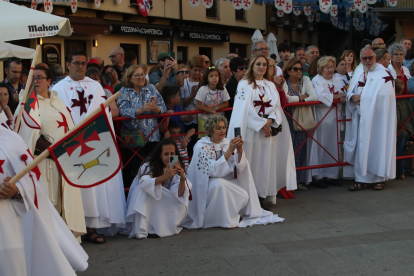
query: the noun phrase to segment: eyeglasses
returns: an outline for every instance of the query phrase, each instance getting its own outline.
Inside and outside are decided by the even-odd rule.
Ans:
[[[246,70],[247,70],[247,66],[239,66],[237,69],[241,71]]]
[[[395,53],[392,55],[397,56],[404,56],[404,54],[402,53]]]
[[[261,48],[257,49],[257,51],[264,52],[264,51],[268,51],[271,49],[268,47],[264,47],[266,48]]]
[[[131,77],[138,79],[143,78],[145,78],[145,74],[143,73],[139,74],[135,74]]]
[[[371,61],[373,60],[374,56],[370,56],[366,57],[361,57],[361,60],[366,61],[368,60]]]
[[[33,77],[33,81],[41,82],[43,78],[44,79],[47,79],[47,77],[37,76],[39,77]]]
[[[293,70],[296,72],[300,71],[301,73],[303,69],[299,67],[292,67],[292,71]]]
[[[81,62],[77,61],[75,62],[69,62],[72,64],[76,66],[77,67],[83,66],[87,66],[87,62]]]
[[[105,75],[109,76],[117,71],[114,70],[116,69],[111,69],[110,71],[105,73]]]
[[[227,128],[227,126],[222,126],[224,127],[217,127],[214,129],[219,130],[226,130]]]
[[[177,73],[189,74],[189,71],[178,71]]]
[[[110,55],[109,58],[109,59],[113,59],[114,58],[121,53],[118,53],[114,55]]]

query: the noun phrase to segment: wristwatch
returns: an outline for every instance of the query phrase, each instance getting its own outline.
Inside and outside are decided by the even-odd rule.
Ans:
[[[17,192],[11,199],[16,200],[21,200],[22,198],[22,196],[19,190]]]

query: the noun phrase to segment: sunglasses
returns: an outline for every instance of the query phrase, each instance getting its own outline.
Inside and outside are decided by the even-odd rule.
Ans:
[[[178,71],[177,73],[189,74],[189,71]]]
[[[237,69],[241,71],[246,70],[247,70],[247,66],[239,66]]]
[[[360,58],[364,61],[368,61],[366,60],[372,61],[374,57],[375,56],[369,56],[367,57],[362,57]]]
[[[298,67],[292,67],[292,70],[296,72],[301,71],[302,73],[302,68]]]

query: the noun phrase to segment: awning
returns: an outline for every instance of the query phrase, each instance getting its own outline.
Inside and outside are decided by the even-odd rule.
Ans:
[[[110,24],[100,18],[79,17],[75,16],[69,16],[68,19],[69,19],[74,32],[72,33],[77,34],[109,34],[110,32]]]
[[[200,40],[208,41],[225,42],[229,42],[229,33],[227,32],[219,32],[209,31],[194,29],[189,29],[179,28],[179,37],[183,39]]]
[[[126,23],[110,21],[106,21],[110,26],[111,33],[122,34],[134,34],[151,36],[164,37],[173,37],[174,32],[171,26],[165,25],[152,25],[142,24]]]

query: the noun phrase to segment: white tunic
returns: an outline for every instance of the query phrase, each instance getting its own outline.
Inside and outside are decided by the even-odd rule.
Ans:
[[[244,143],[244,151],[249,162],[251,171],[255,182],[258,195],[263,198],[271,196],[275,202],[275,197],[278,191],[285,186],[287,190],[295,190],[297,187],[293,147],[288,123],[280,104],[279,94],[276,89],[274,83],[266,80],[255,82],[261,87],[253,88],[253,83],[249,84],[247,80],[243,80],[239,82],[228,133],[228,139],[234,138],[234,127],[240,127]],[[266,138],[264,132],[261,130],[268,120],[259,116],[261,105],[256,105],[261,101],[266,102],[264,115],[265,114],[276,121],[270,126],[275,127],[282,125],[283,131],[276,136]]]
[[[189,210],[188,215],[182,225],[187,228],[201,228],[222,227],[227,228],[251,226],[255,224],[265,224],[283,221],[283,219],[272,213],[262,209],[258,200],[256,190],[247,159],[243,155],[239,164],[237,152],[226,161],[224,153],[229,147],[229,140],[225,139],[219,144],[212,143],[209,137],[204,137],[197,142],[194,148],[194,153],[192,161],[188,170],[188,178],[193,184],[192,192],[193,196],[193,200],[189,204]],[[237,179],[234,179],[234,169],[237,168]]]
[[[345,161],[355,166],[348,166],[344,168],[344,176],[351,177],[355,176],[356,182],[369,183],[383,182],[385,178],[394,179],[396,171],[396,126],[397,124],[395,91],[393,85],[394,81],[391,73],[380,64],[376,64],[376,66],[364,76],[364,69],[362,66],[355,70],[354,75],[351,81],[347,95],[347,117],[353,121],[347,122],[346,135],[344,145]],[[355,105],[351,99],[352,95],[361,95],[360,105]]]
[[[125,228],[125,216],[126,206],[122,176],[120,171],[114,178],[100,185],[90,188],[81,190],[85,216],[86,226],[92,228],[104,228],[98,232],[112,235],[116,234],[120,228]],[[99,105],[105,101],[106,96],[101,85],[97,82],[87,77],[80,81],[74,81],[69,76],[56,84],[52,90],[56,91],[66,106],[70,111],[75,125],[81,121],[88,113],[99,107]],[[108,118],[112,118],[108,109]],[[113,128],[112,121],[110,120],[111,127]]]
[[[339,104],[331,110],[334,94],[346,93],[346,87],[342,80],[335,76],[329,80],[325,79],[319,74],[313,78],[312,83],[316,92],[318,100],[324,104],[315,105],[315,119],[317,123],[321,122],[319,126],[316,129],[313,136],[321,146],[320,146],[312,139],[309,140],[308,147],[308,156],[309,154],[308,164],[312,166],[314,165],[329,164],[340,162],[338,139],[340,130],[340,126],[337,121],[341,118],[341,114],[342,104]],[[338,179],[340,167],[329,167],[331,168],[312,169],[312,176],[318,179],[325,177],[334,179]],[[323,149],[324,147],[329,153],[329,154]]]
[[[191,190],[191,183],[188,179],[185,187],[185,191],[182,196],[178,196],[180,178],[177,174],[171,179],[167,180],[164,185],[155,185],[155,178],[149,175],[142,175],[148,168],[148,163],[141,165],[138,175],[134,180],[129,191],[128,202],[128,207],[126,216],[127,228],[126,234],[131,238],[145,238],[150,234],[156,234],[161,237],[171,236],[179,233],[183,229],[180,226],[187,214],[189,195],[189,187]]]

